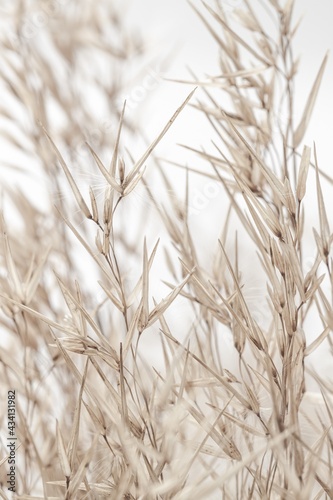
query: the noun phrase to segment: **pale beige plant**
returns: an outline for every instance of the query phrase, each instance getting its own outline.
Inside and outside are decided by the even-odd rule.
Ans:
[[[29,191],[4,184],[1,223],[1,329],[0,388],[3,402],[9,389],[17,390],[17,498],[24,499],[237,499],[318,499],[333,498],[332,467],[332,384],[311,360],[324,347],[329,359],[332,355],[333,308],[332,235],[323,187],[333,182],[318,163],[316,148],[305,145],[303,141],[324,73],[327,56],[309,84],[309,96],[299,123],[294,120],[294,95],[298,72],[291,45],[297,30],[293,20],[294,1],[269,1],[266,6],[275,20],[276,33],[267,33],[250,0],[244,0],[243,9],[233,11],[234,21],[226,17],[221,0],[195,8],[219,49],[220,74],[205,79],[192,76],[193,90],[179,99],[179,108],[170,110],[170,119],[140,155],[132,152],[130,139],[140,124],[127,122],[125,103],[121,111],[116,105],[130,58],[143,52],[142,42],[126,35],[121,14],[107,1],[82,1],[79,14],[72,4],[60,6],[33,37],[23,38],[22,28],[35,11],[42,12],[46,2],[25,0],[6,10],[6,25],[12,31],[1,38],[1,83],[9,99],[1,106],[8,125],[0,130],[14,152],[18,147],[27,154],[25,165],[13,160],[6,168],[28,171],[31,164],[44,173],[44,191],[60,190],[67,181],[72,195],[37,207]],[[195,174],[218,184],[229,203],[224,218],[218,213],[218,235],[213,260],[206,266],[198,256],[201,242],[192,229],[189,216],[190,180]],[[207,120],[216,139],[204,149],[190,143],[191,167],[157,158],[156,148],[175,120],[181,120],[187,106],[193,106]],[[108,107],[115,127],[96,144],[87,143],[84,169],[100,179],[103,195],[97,197],[92,181],[82,188],[74,173],[76,143],[87,141],[84,123],[98,129],[99,113],[83,96],[89,85]],[[256,310],[247,298],[238,232],[232,227],[233,219],[242,227],[242,234],[257,257],[256,264],[265,284],[265,295]],[[131,219],[124,208],[139,186],[144,186],[166,236],[153,242],[145,209]],[[317,201],[318,222],[311,245],[317,255],[310,270],[304,267],[306,200],[311,190]],[[7,499],[6,409],[1,405],[0,497]],[[157,170],[169,198],[162,204],[147,182],[146,164]],[[170,168],[183,168],[186,173],[184,200],[176,196]],[[145,337],[156,338],[156,364],[150,366]],[[190,319],[173,325],[175,308],[186,304]],[[157,275],[169,292],[157,293],[152,281]],[[113,71],[112,76],[96,73],[99,60]],[[156,264],[164,250],[165,269]],[[130,265],[137,270],[135,278],[127,276]],[[132,225],[139,231],[133,246]],[[206,167],[192,167],[197,157]],[[312,171],[316,186],[307,181]],[[53,54],[46,58],[45,47]]]

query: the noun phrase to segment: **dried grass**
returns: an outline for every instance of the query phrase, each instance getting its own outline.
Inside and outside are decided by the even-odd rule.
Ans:
[[[316,499],[333,498],[332,463],[333,386],[318,365],[321,353],[332,356],[333,309],[332,238],[323,188],[333,180],[319,167],[316,150],[302,144],[323,77],[327,56],[318,70],[299,124],[293,119],[297,64],[291,48],[296,29],[292,20],[294,2],[267,1],[267,7],[275,20],[276,33],[267,33],[248,0],[244,11],[236,12],[243,28],[226,18],[220,1],[196,10],[218,46],[221,74],[204,79],[192,77],[196,87],[176,110],[170,110],[170,120],[137,160],[129,141],[137,125],[128,123],[125,110],[116,106],[130,59],[143,53],[142,42],[127,36],[120,16],[107,1],[80,3],[80,13],[72,5],[58,6],[39,32],[27,39],[21,33],[32,12],[42,12],[46,2],[25,0],[8,6],[6,24],[10,31],[1,38],[1,79],[6,97],[1,107],[8,126],[1,133],[15,151],[18,147],[29,158],[24,167],[14,161],[9,167],[28,171],[31,165],[44,174],[43,191],[61,191],[65,175],[73,194],[39,208],[30,192],[6,185],[3,191],[1,230],[1,324],[3,335],[0,370],[2,402],[9,388],[17,392],[17,498],[24,499],[121,499]],[[155,148],[189,102],[207,119],[215,140],[206,151],[193,144],[187,147],[206,165],[202,169],[174,164],[186,170],[186,192],[183,200],[176,198],[171,176],[164,173],[166,162],[155,157]],[[190,178],[197,173],[208,182],[218,183],[230,205],[224,218],[218,213],[219,233],[213,260],[205,267],[198,256],[200,237],[192,230],[189,216]],[[99,129],[100,112],[80,95],[88,86],[108,109],[115,127],[94,145],[89,140],[83,168],[101,180],[103,196],[97,196],[92,183],[80,187],[75,175],[75,147],[87,140],[84,124]],[[242,254],[232,220],[236,220],[257,259],[258,274],[262,273],[266,291],[256,308],[246,297]],[[122,206],[143,184],[167,237],[152,245],[146,210],[140,210],[132,221]],[[311,245],[317,254],[309,270],[304,264],[306,214],[310,208],[306,202],[311,190],[317,199],[318,222]],[[169,198],[162,204],[146,182],[146,162],[159,172]],[[5,444],[6,419],[2,404],[1,497],[6,499],[7,450]],[[152,282],[158,276],[170,292],[154,299]],[[190,310],[190,322],[173,320],[177,304]],[[144,337],[154,339],[156,362],[151,366]],[[126,276],[129,266],[139,270],[136,278]],[[12,221],[8,206],[16,209],[18,224]],[[312,171],[316,175],[314,188],[307,179]],[[159,255],[165,256],[165,273],[160,267]],[[106,67],[105,74],[98,71],[101,60]],[[133,222],[140,236],[131,236]]]

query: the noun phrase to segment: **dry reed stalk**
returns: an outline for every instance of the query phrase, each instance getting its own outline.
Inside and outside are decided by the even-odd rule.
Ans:
[[[316,75],[299,124],[294,122],[294,96],[297,67],[292,51],[294,2],[269,1],[267,7],[277,23],[276,33],[267,33],[249,0],[244,0],[245,9],[234,12],[243,29],[226,17],[221,0],[196,10],[218,47],[221,74],[204,79],[192,77],[196,87],[176,110],[170,110],[170,120],[136,161],[128,141],[136,127],[127,122],[125,105],[120,111],[115,105],[124,80],[122,72],[132,55],[142,53],[142,43],[125,36],[121,16],[107,1],[83,2],[79,14],[73,5],[58,6],[48,17],[42,31],[24,39],[23,27],[33,12],[43,12],[45,2],[24,0],[8,8],[9,37],[3,34],[1,80],[9,100],[1,109],[12,126],[3,132],[13,149],[20,148],[39,166],[46,180],[44,189],[61,190],[64,172],[73,195],[59,200],[56,207],[36,208],[30,193],[5,185],[1,224],[1,324],[4,335],[1,354],[1,396],[14,387],[17,394],[17,499],[209,499],[317,499],[333,497],[332,466],[333,386],[310,361],[323,347],[332,356],[333,308],[332,239],[323,186],[333,181],[319,166],[316,150],[302,144],[324,73],[326,56]],[[174,196],[171,178],[163,171],[165,162],[155,157],[155,148],[191,100],[191,104],[206,118],[216,138],[212,151],[188,146],[208,166],[202,170],[173,163],[174,168],[186,168],[186,191],[183,201]],[[205,267],[198,256],[200,240],[194,235],[189,217],[190,177],[197,173],[223,188],[229,205],[225,219],[221,221],[213,261]],[[145,211],[136,215],[140,236],[133,249],[128,224],[121,225],[120,213],[129,197],[143,184],[172,245],[164,247],[167,277],[159,276],[171,291],[158,300],[152,296],[152,279],[158,271],[156,261],[164,242],[151,243]],[[268,291],[256,312],[246,298],[238,239],[231,225],[232,217],[237,218],[257,255]],[[112,135],[104,134],[96,146],[85,139],[84,122],[97,129],[100,115],[81,96],[76,87],[81,79],[107,103],[114,123]],[[313,229],[316,257],[309,271],[304,268],[306,199],[312,189],[307,177],[314,170],[319,226]],[[98,178],[104,190],[101,200],[91,182],[82,189],[73,172],[75,144],[84,142],[90,155],[85,157],[85,168]],[[168,194],[167,205],[162,204],[146,182],[146,162],[154,165]],[[163,362],[150,366],[142,341],[153,332],[160,340],[159,349]],[[3,432],[0,462],[1,498],[10,498],[6,489],[7,453]],[[191,322],[172,327],[175,304],[185,304],[191,312]],[[99,59],[115,72],[113,80],[95,77]],[[139,270],[137,279],[127,279],[126,271],[129,261]],[[10,222],[8,201],[19,215],[20,225]],[[321,326],[310,340],[311,320],[315,314]],[[224,355],[228,350],[235,361],[232,372]],[[1,408],[1,428],[6,429],[6,416]],[[48,61],[41,41],[53,53]],[[285,110],[284,120],[279,120],[281,99]],[[258,309],[266,312],[263,321],[256,316]],[[309,383],[317,388],[317,394],[306,390]],[[63,118],[56,119],[55,107]]]

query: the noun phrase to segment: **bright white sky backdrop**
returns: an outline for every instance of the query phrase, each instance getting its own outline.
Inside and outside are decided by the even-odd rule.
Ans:
[[[127,0],[123,5],[133,24],[151,43],[152,52],[159,58],[164,56],[168,61],[170,66],[166,73],[171,78],[190,78],[186,67],[190,67],[197,75],[203,77],[207,74],[214,74],[217,67],[216,45],[198,17],[186,0],[149,0],[131,1]],[[303,21],[294,40],[295,55],[300,54],[301,58],[297,90],[298,103],[300,107],[307,97],[313,82],[315,75],[326,52],[333,49],[333,35],[332,30],[333,4],[332,0],[296,0],[294,20],[303,16]],[[332,124],[333,100],[333,53],[329,59],[317,104],[309,130],[305,140],[310,144],[315,139],[322,162],[329,160],[333,129]],[[154,132],[158,124],[162,124],[169,115],[171,106],[176,108],[189,87],[173,83],[161,83],[149,96],[150,102],[148,126]],[[193,123],[189,124],[185,117],[177,129],[169,133],[166,139],[169,146],[175,142],[185,142],[187,138],[193,142],[196,138],[203,140],[204,131]],[[246,5],[240,0],[224,0],[226,8],[231,11],[234,5],[246,12]],[[140,111],[144,112],[147,103],[143,100]],[[256,0],[250,0],[253,7],[261,3]],[[195,0],[192,3],[200,8],[202,3]],[[268,0],[262,2],[269,4]],[[154,63],[150,66],[154,69]]]

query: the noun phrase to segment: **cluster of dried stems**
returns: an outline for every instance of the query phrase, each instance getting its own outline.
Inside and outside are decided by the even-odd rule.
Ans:
[[[195,88],[140,157],[132,158],[130,140],[137,127],[126,120],[126,106],[121,110],[115,105],[126,80],[126,68],[145,51],[141,41],[127,34],[122,18],[108,1],[59,2],[24,1],[7,4],[1,41],[2,135],[13,150],[25,154],[24,168],[14,159],[3,167],[30,173],[44,172],[44,190],[61,190],[66,176],[72,194],[42,208],[37,206],[28,190],[4,184],[2,195],[1,242],[1,402],[10,388],[17,391],[17,497],[21,499],[209,499],[324,499],[333,497],[332,461],[333,387],[310,360],[318,350],[332,356],[333,307],[332,239],[321,185],[333,184],[331,179],[318,165],[315,148],[304,146],[303,141],[324,72],[326,57],[310,83],[309,96],[299,123],[294,122],[295,76],[298,70],[291,47],[296,31],[292,19],[294,1],[266,0],[265,7],[276,30],[265,31],[250,0],[245,0],[232,22],[225,17],[222,0],[196,10],[219,49],[220,74],[204,80],[191,76]],[[172,178],[154,156],[154,149],[189,101],[208,121],[215,139],[212,152],[189,145],[206,167],[186,167],[185,199],[180,200],[173,194]],[[216,242],[216,255],[209,266],[203,266],[198,257],[199,239],[193,236],[188,219],[189,178],[198,174],[221,185],[230,209],[216,218],[221,236]],[[165,247],[165,271],[171,291],[157,301],[151,295],[151,276],[159,273],[153,262],[162,244],[151,245],[144,210],[133,221],[119,217],[128,197],[133,196],[138,184],[145,187],[172,244]],[[260,306],[266,311],[265,322],[257,321],[246,300],[236,233],[230,222],[236,216],[257,254],[268,290]],[[87,128],[98,129],[101,118],[98,102],[117,125],[95,145],[86,144],[90,154],[83,159],[84,169],[106,186],[102,196],[97,196],[91,181],[89,190],[80,188],[73,172],[75,146],[87,136]],[[317,198],[318,227],[313,229],[312,245],[317,255],[310,270],[304,270],[305,222],[308,174],[314,176],[312,199]],[[139,344],[153,326],[160,341],[161,363],[151,367]],[[178,301],[186,302],[193,313],[191,324],[182,325],[183,337],[169,326],[173,308]],[[7,499],[6,408],[1,403],[1,498]],[[162,206],[146,181],[145,164],[159,172],[169,198]],[[227,370],[221,361],[225,336],[232,335],[236,370]],[[24,23],[44,11],[44,24],[32,35],[24,34]],[[138,270],[137,281],[127,277],[129,263]],[[131,223],[141,228],[133,247]]]

